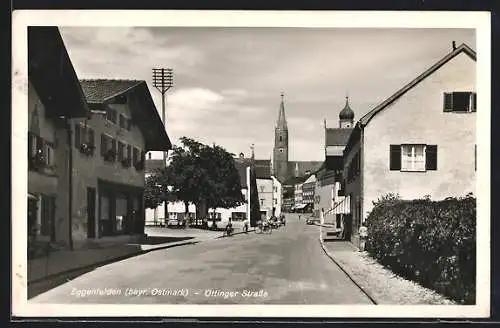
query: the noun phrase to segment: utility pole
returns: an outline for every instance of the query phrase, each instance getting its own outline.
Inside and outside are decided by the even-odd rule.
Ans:
[[[173,87],[173,69],[169,68],[153,68],[153,86],[161,93],[162,97],[162,120],[165,128],[166,126],[166,116],[165,111],[166,93],[169,89]],[[165,199],[164,204],[164,213],[165,225],[167,225],[168,219],[168,201],[169,200]],[[163,161],[165,168],[167,165],[167,152],[163,150]]]

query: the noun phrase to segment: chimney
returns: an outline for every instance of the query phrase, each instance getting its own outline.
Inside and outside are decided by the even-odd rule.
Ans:
[[[454,41],[452,41],[452,46],[453,50],[456,50],[456,42]]]

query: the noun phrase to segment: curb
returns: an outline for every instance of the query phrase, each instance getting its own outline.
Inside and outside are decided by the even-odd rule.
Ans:
[[[81,271],[84,271],[93,268],[97,268],[105,265],[124,260],[130,258],[148,253],[154,251],[166,249],[175,247],[182,246],[199,243],[201,241],[189,241],[177,244],[171,245],[167,245],[156,248],[152,248],[147,250],[143,250],[132,253],[109,259],[91,264],[68,270],[49,275],[42,278],[38,278],[27,283],[28,286],[46,281]]]
[[[326,248],[322,239],[321,233],[319,239],[319,240],[321,247],[326,255],[340,268],[342,272],[344,272],[351,281],[367,296],[374,305],[378,305],[377,301],[362,287],[358,284],[344,268],[343,266],[339,264]]]

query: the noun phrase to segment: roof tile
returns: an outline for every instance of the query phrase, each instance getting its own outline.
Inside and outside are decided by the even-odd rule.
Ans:
[[[85,79],[80,81],[81,85],[88,102],[91,103],[103,103],[106,99],[124,92],[137,85],[146,81],[140,80],[109,79]]]

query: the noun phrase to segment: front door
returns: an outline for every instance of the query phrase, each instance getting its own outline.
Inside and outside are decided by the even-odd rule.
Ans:
[[[96,206],[96,193],[95,188],[89,188],[91,187],[87,188],[87,223],[88,221],[87,227],[88,231],[87,234],[88,238],[95,238],[96,226],[96,214],[95,216],[96,209],[95,204]]]

